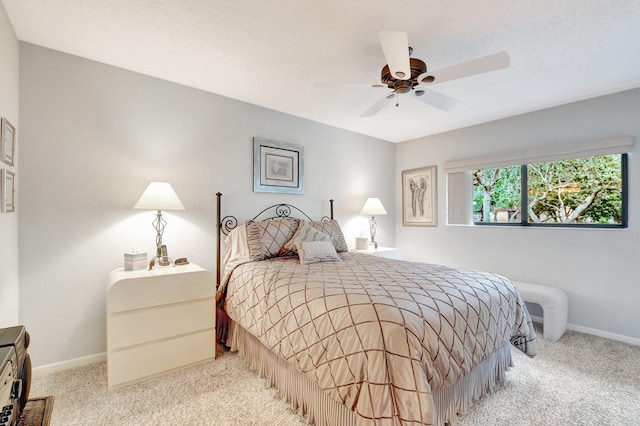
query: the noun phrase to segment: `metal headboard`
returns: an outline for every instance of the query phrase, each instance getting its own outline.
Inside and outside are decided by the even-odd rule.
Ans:
[[[221,201],[222,193],[216,192],[217,202],[217,217],[216,215],[217,231],[216,262],[216,284],[220,285],[221,249],[222,234],[227,235],[238,226],[238,221],[236,217],[229,215],[221,218]],[[299,208],[290,204],[284,203],[275,204],[266,208],[256,215],[250,220],[267,220],[279,218],[295,217],[304,218],[311,221],[311,217]],[[330,199],[330,216],[324,216],[319,220],[324,221],[333,220],[334,216],[333,199]]]

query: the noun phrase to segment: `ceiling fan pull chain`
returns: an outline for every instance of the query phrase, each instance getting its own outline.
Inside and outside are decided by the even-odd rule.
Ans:
[[[394,106],[399,107],[399,104],[398,93],[397,90],[395,93],[396,97],[396,105]]]

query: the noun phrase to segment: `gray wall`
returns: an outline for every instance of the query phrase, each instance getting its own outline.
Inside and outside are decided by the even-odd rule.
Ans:
[[[570,295],[570,321],[578,328],[638,338],[640,288],[634,275],[640,260],[640,240],[636,225],[639,196],[636,184],[640,164],[630,155],[630,228],[624,231],[472,228],[445,226],[445,181],[441,165],[446,161],[624,135],[639,136],[640,128],[633,116],[640,108],[640,90],[632,91],[554,108],[396,145],[29,44],[21,43],[19,69],[16,37],[7,31],[0,33],[0,48],[16,59],[0,64],[1,84],[8,84],[9,97],[0,99],[1,112],[18,123],[18,68],[20,80],[20,161],[18,214],[0,215],[1,300],[17,301],[18,230],[19,234],[20,320],[32,333],[31,353],[36,367],[91,355],[105,351],[105,297],[108,271],[122,266],[122,254],[137,243],[151,254],[154,248],[153,213],[131,209],[150,180],[168,180],[173,184],[187,210],[166,213],[165,240],[173,257],[185,256],[213,272],[215,249],[215,191],[224,192],[223,214],[232,213],[243,219],[275,201],[293,202],[313,214],[326,214],[330,197],[336,199],[336,214],[351,246],[354,236],[368,233],[367,218],[358,214],[367,196],[379,196],[391,214],[377,218],[379,244],[401,247],[409,259],[489,270],[520,280],[544,283],[564,288]],[[305,196],[282,196],[252,193],[252,142],[254,135],[299,144],[305,147]],[[434,228],[402,227],[401,213],[400,171],[432,164],[439,165],[438,186],[439,224]],[[5,311],[6,321],[16,323],[17,312]]]
[[[16,128],[16,153],[13,168],[0,161],[0,167],[16,173],[16,185],[19,185],[20,179],[17,160],[18,140],[20,135],[19,116],[19,43],[3,7],[0,3],[0,59],[0,111],[0,117],[6,117]],[[19,293],[18,242],[18,213],[0,213],[0,327],[16,325],[19,321],[19,307],[18,303]]]
[[[411,259],[481,269],[501,274],[516,280],[546,284],[564,289],[569,294],[569,321],[576,329],[630,341],[640,342],[640,284],[638,276],[640,261],[640,188],[639,184],[640,166],[638,159],[640,128],[640,89],[629,91],[566,105],[428,137],[398,145],[396,152],[396,182],[399,189],[401,170],[434,164],[438,166],[438,197],[439,225],[434,228],[402,227],[401,192],[396,193],[396,242]],[[632,135],[637,143],[629,157],[629,228],[625,230],[515,228],[447,226],[445,222],[445,176],[442,170],[443,162],[488,156],[509,152],[528,151],[561,145],[612,138],[625,135]]]
[[[358,214],[367,196],[377,196],[390,207],[394,206],[394,144],[329,127],[320,124],[22,42],[20,60],[21,163],[20,250],[20,317],[32,334],[31,355],[36,366],[69,360],[105,351],[105,298],[108,272],[122,266],[123,253],[136,243],[153,254],[155,233],[151,224],[155,212],[131,209],[150,180],[170,180],[187,210],[166,212],[167,227],[163,238],[172,257],[184,257],[214,272],[215,265],[215,192],[224,193],[223,214],[233,213],[243,220],[276,201],[295,203],[314,216],[328,214],[328,199],[336,199],[336,215],[351,246],[355,236],[368,229],[367,218]],[[252,139],[256,136],[303,145],[305,152],[305,194],[284,196],[252,192]],[[378,240],[383,245],[395,244],[393,208],[388,215],[379,218]]]

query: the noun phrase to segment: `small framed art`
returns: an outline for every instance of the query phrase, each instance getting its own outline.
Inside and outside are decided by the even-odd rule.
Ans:
[[[425,167],[402,171],[402,194],[403,226],[437,226],[437,203],[436,166]]]
[[[0,160],[10,166],[14,166],[15,140],[15,128],[6,118],[2,118],[1,120],[0,141],[1,139],[0,156]]]
[[[263,192],[297,194],[304,194],[304,149],[302,146],[285,142],[275,141],[263,138],[253,137],[254,151],[254,192]]]
[[[0,193],[1,211],[4,213],[11,212],[15,212],[15,173],[2,169],[0,172]]]

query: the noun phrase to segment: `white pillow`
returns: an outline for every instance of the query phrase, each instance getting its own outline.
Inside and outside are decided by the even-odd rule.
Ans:
[[[341,260],[336,251],[334,244],[330,239],[325,241],[302,241],[295,244],[298,253],[300,264],[305,265],[319,262],[332,261],[339,261]]]
[[[249,262],[251,259],[248,245],[245,225],[239,225],[230,232],[225,239],[225,243],[226,247],[223,260],[225,275],[231,271],[237,266],[243,263]]]

